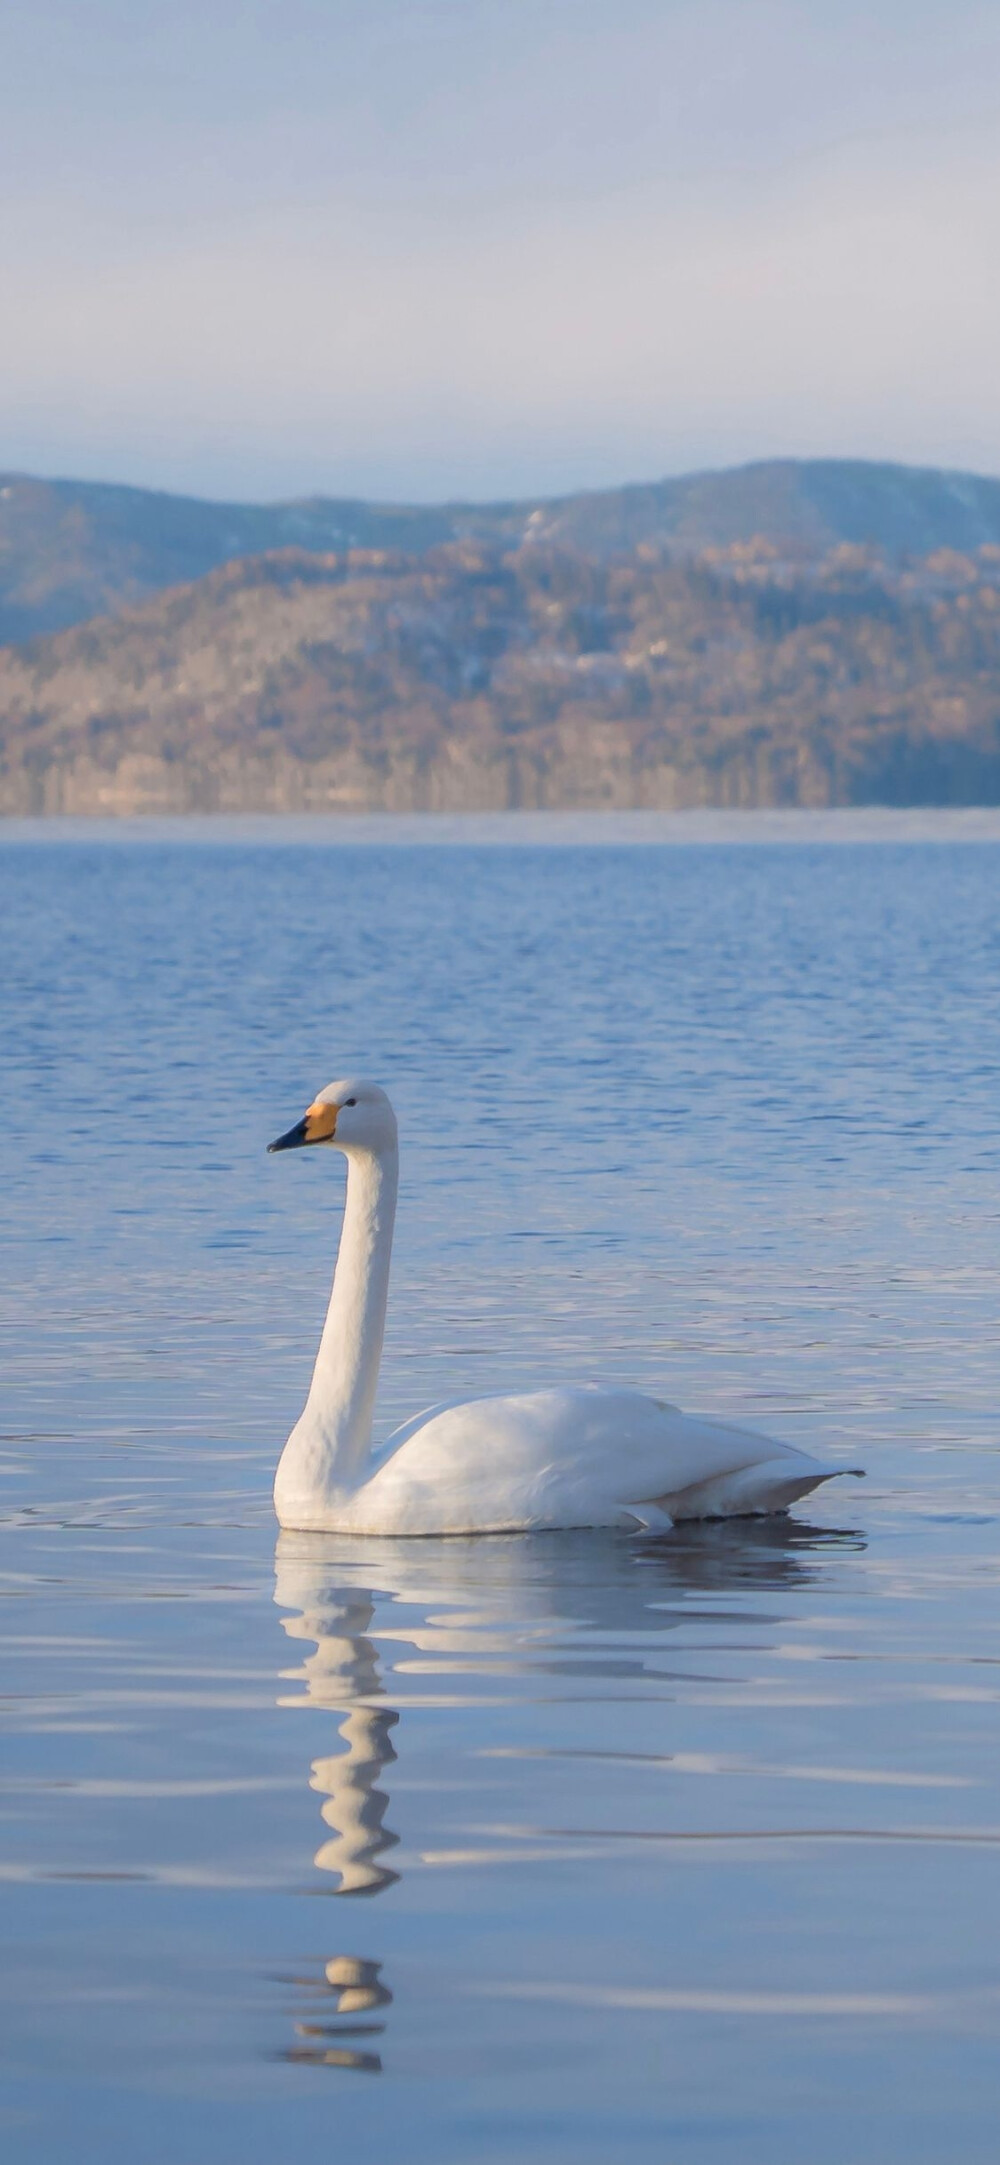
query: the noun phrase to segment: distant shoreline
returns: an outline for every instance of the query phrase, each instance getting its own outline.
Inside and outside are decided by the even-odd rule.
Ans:
[[[174,815],[0,818],[0,847],[56,843],[105,843],[123,846],[161,843],[327,847],[624,847],[871,845],[1000,843],[1000,807],[735,810],[701,808],[678,812],[511,811],[458,814],[411,813]]]

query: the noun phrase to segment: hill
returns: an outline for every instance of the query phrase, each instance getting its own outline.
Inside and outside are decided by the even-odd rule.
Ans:
[[[114,616],[0,652],[0,809],[9,813],[637,805],[1000,802],[1000,546],[940,551],[903,564],[851,545],[789,559],[763,540],[678,555],[673,534],[659,550],[647,537],[627,555],[589,557],[537,540],[513,550],[468,539],[411,553],[364,550],[314,553],[299,546],[231,563]]]
[[[134,488],[0,474],[0,641],[19,641],[126,608],[165,588],[201,578],[226,562],[291,546],[319,554],[358,548],[424,553],[443,544],[468,541],[510,549],[526,544],[608,560],[646,545],[682,558],[762,537],[799,561],[820,556],[839,543],[873,544],[894,561],[948,547],[966,551],[1000,541],[1000,481],[973,475],[868,462],[783,460],[549,500],[479,505],[408,506],[319,498],[274,505],[213,503]]]

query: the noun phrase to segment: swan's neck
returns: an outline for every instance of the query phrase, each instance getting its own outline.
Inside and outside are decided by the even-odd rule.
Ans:
[[[313,1445],[321,1445],[324,1478],[339,1487],[356,1479],[371,1447],[373,1415],[383,1340],[398,1179],[398,1155],[395,1146],[381,1153],[350,1153],[344,1216],[332,1292],[305,1411],[300,1425]]]

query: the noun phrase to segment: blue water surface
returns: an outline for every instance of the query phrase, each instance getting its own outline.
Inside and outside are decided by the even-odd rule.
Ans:
[[[314,2155],[424,2165],[927,2165],[994,2160],[1000,2088],[997,1742],[1000,1338],[1000,842],[984,838],[818,840],[793,822],[780,842],[577,839],[537,830],[354,829],[273,827],[2,831],[4,1729],[0,1786],[2,2136],[17,2164],[256,2165]],[[600,1533],[405,1543],[275,1535],[269,1479],[308,1380],[338,1237],[343,1169],[333,1152],[267,1159],[264,1147],[331,1077],[354,1070],[388,1086],[401,1117],[403,1181],[379,1430],[438,1397],[593,1376],[629,1382],[869,1469],[774,1521],[684,1528],[659,1541]]]

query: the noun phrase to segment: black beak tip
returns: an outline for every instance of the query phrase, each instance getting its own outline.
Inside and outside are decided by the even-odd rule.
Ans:
[[[267,1155],[303,1146],[307,1140],[305,1119],[303,1118],[288,1131],[271,1142],[267,1147]]]

